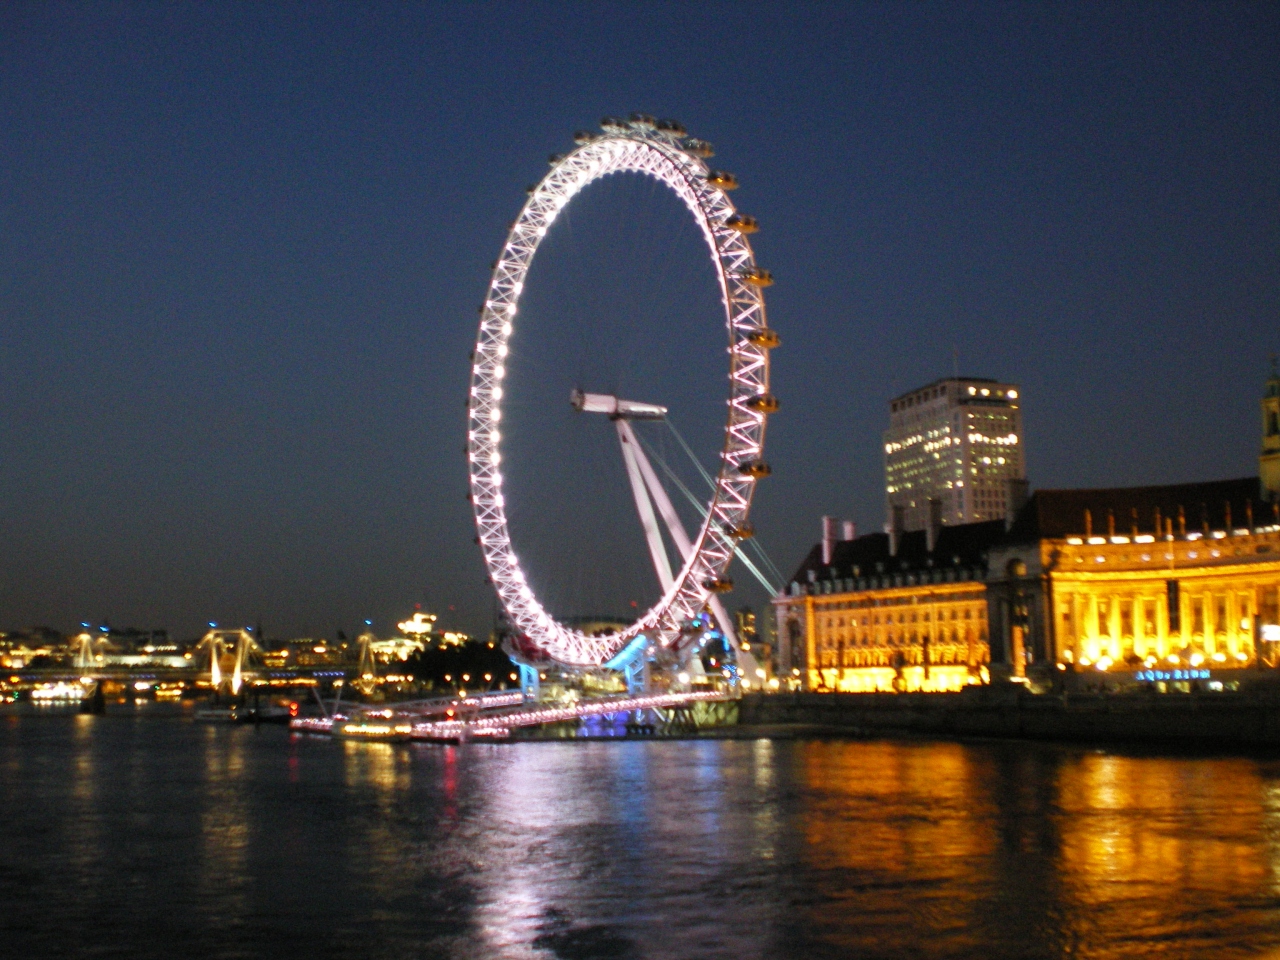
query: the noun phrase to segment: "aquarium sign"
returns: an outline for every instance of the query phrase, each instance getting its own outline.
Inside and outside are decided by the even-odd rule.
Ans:
[[[1134,679],[1140,681],[1180,681],[1210,679],[1210,673],[1209,669],[1176,669],[1174,670],[1147,670],[1135,672]]]

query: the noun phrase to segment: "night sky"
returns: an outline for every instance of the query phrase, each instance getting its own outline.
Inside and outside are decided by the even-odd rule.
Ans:
[[[782,412],[772,420],[755,524],[777,565],[790,572],[816,537],[821,513],[855,517],[864,531],[883,524],[881,436],[890,397],[951,372],[1008,379],[1023,385],[1027,460],[1033,487],[1099,486],[1208,480],[1256,472],[1261,385],[1280,342],[1280,4],[819,5],[679,4],[8,4],[0,12],[0,630],[101,620],[195,636],[204,622],[263,624],[269,636],[328,635],[371,618],[384,633],[419,603],[453,627],[487,633],[494,608],[472,529],[463,456],[468,357],[490,266],[530,184],[604,114],[672,116],[718,147],[715,163],[743,181],[734,201],[761,220],[756,256],[779,280],[767,295],[771,321],[784,339],[773,369]],[[529,320],[513,343],[513,534],[558,614],[600,612],[649,596],[640,536],[608,425],[571,419],[565,399],[575,384],[671,403],[689,440],[712,444],[726,367],[713,290],[692,227],[660,191],[621,180],[584,196],[531,273]],[[743,588],[732,602],[760,602],[764,591]]]

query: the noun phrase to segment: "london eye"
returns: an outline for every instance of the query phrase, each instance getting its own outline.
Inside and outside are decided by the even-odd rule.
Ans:
[[[767,322],[763,290],[773,279],[757,266],[748,237],[758,229],[754,218],[737,211],[728,194],[738,184],[733,175],[710,167],[711,147],[674,122],[634,114],[629,120],[605,118],[598,133],[577,133],[575,150],[553,159],[549,172],[530,191],[495,263],[480,316],[469,391],[467,453],[477,537],[490,578],[512,627],[546,657],[571,668],[616,664],[623,655],[642,646],[677,649],[690,624],[708,610],[727,621],[718,596],[732,587],[727,570],[741,542],[753,535],[749,514],[756,485],[771,472],[762,455],[767,417],[779,407],[769,388],[770,352],[780,341]],[[618,172],[648,177],[678,198],[702,236],[718,288],[727,343],[728,368],[720,373],[727,409],[715,473],[695,531],[685,532],[633,430],[632,422],[665,418],[667,410],[660,404],[574,389],[570,399],[576,411],[601,414],[613,420],[661,589],[660,597],[623,630],[588,632],[553,616],[536,594],[511,538],[504,487],[504,385],[529,270],[548,231],[569,205],[587,186]],[[676,563],[670,565],[662,545],[659,518],[675,547]]]

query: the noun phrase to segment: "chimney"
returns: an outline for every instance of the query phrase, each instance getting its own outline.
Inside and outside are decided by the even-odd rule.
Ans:
[[[822,562],[824,566],[830,566],[832,559],[834,545],[836,538],[836,518],[828,515],[824,515],[821,522],[822,534]]]
[[[1186,518],[1184,506],[1179,503],[1178,512],[1178,534],[1180,538],[1185,539],[1186,535]]]
[[[1162,536],[1164,529],[1164,525],[1160,509],[1157,505],[1154,512],[1155,519],[1154,532],[1156,537],[1158,538]]]
[[[1084,511],[1085,538],[1088,539],[1092,537],[1092,515],[1090,509],[1085,508]]]
[[[937,498],[928,498],[928,524],[926,529],[927,545],[927,550],[931,555],[936,548],[942,523],[942,501]]]
[[[1018,515],[1029,500],[1029,483],[1026,479],[1012,478],[1007,481],[1007,508],[1005,522],[1006,530],[1011,529]]]
[[[1139,534],[1139,529],[1138,512],[1137,507],[1131,507],[1131,537],[1135,539]]]
[[[846,542],[855,540],[857,536],[855,520],[844,520],[842,523],[842,535],[841,539]]]
[[[1256,532],[1253,514],[1252,503],[1252,499],[1246,501],[1245,509],[1246,517],[1246,525],[1251,534]]]
[[[889,531],[889,551],[891,557],[896,557],[900,539],[905,530],[905,505],[893,505],[892,510],[892,520]]]
[[[1228,535],[1232,534],[1234,525],[1233,522],[1231,505],[1230,501],[1224,501],[1224,523],[1225,529]]]
[[[1107,517],[1108,525],[1108,539],[1114,539],[1116,535],[1115,530],[1115,518],[1113,509],[1108,509]]]

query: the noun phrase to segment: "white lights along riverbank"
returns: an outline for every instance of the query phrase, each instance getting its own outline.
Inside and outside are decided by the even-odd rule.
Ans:
[[[731,699],[730,693],[718,691],[682,692],[584,700],[562,705],[532,704],[521,709],[483,714],[470,718],[438,720],[415,720],[390,708],[353,717],[295,718],[290,724],[291,729],[301,732],[358,739],[395,740],[457,741],[475,738],[504,739],[515,729],[569,721],[598,716],[607,716],[654,709],[673,709],[701,702],[716,702]]]

